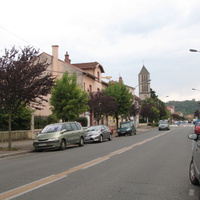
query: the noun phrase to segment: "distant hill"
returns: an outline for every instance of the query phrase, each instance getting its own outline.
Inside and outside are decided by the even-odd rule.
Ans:
[[[188,100],[184,101],[170,101],[164,104],[167,106],[175,106],[175,112],[179,112],[178,111],[182,112],[184,116],[192,114],[194,114],[195,111],[199,109],[200,109],[200,102],[198,101],[193,100],[191,101]]]

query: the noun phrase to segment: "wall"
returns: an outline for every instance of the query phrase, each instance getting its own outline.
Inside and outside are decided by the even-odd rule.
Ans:
[[[12,137],[11,135],[12,141],[21,140],[30,140],[35,138],[38,132],[39,134],[40,130],[41,129],[37,129],[36,131],[35,129],[33,133],[31,130],[23,131],[12,131]],[[9,132],[7,131],[3,131],[1,132],[0,133],[0,142],[7,142],[9,138]]]

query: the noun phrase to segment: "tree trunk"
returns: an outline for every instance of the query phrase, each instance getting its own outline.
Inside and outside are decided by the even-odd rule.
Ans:
[[[119,118],[117,114],[116,116],[116,120],[117,130],[118,128]]]
[[[12,113],[9,113],[9,134],[8,147],[10,150],[11,146],[11,123]]]

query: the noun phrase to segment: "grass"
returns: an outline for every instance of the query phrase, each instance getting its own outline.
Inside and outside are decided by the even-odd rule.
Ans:
[[[8,148],[0,147],[0,151],[17,151],[19,148],[14,147],[10,148],[6,147]]]

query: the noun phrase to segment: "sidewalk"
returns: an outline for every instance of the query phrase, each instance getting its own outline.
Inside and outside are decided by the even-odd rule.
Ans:
[[[7,148],[8,146],[8,142],[6,142],[0,143],[0,159],[5,157],[18,155],[31,152],[33,151],[33,140],[24,140],[20,141],[12,141],[11,146],[13,150],[11,151],[6,150],[3,148]],[[141,132],[147,131],[148,130],[153,128],[151,127],[145,126],[141,126],[137,128],[137,134]],[[113,137],[116,137],[116,134],[114,134]],[[1,147],[2,148],[4,149],[2,151]]]

